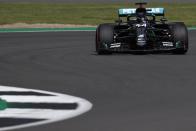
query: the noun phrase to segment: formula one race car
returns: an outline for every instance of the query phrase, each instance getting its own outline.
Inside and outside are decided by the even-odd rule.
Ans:
[[[119,19],[114,23],[101,24],[97,27],[96,34],[96,52],[99,54],[106,54],[114,52],[152,52],[150,53],[157,52],[166,52],[176,54],[185,54],[188,50],[188,32],[186,27],[183,22],[167,22],[167,20],[164,16],[164,8],[145,8],[146,3],[135,3],[139,8],[131,8],[119,9],[118,13]],[[159,16],[160,20],[156,20]]]

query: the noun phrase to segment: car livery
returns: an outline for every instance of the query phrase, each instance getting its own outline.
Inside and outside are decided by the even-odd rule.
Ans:
[[[187,28],[183,22],[168,22],[165,16],[165,9],[160,7],[158,8],[147,8],[143,7],[148,3],[135,3],[140,7],[136,8],[123,8],[118,10],[118,14],[119,18],[115,23],[109,23],[101,24],[97,27],[96,32],[96,50],[98,54],[109,54],[113,52],[166,52],[176,54],[185,54],[188,50],[188,33]]]

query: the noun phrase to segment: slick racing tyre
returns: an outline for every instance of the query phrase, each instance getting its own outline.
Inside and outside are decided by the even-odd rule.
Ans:
[[[109,48],[108,46],[112,43],[114,42],[114,26],[111,24],[103,24],[99,25],[99,26],[96,31],[96,51],[99,55],[106,54],[111,54],[110,50],[109,52]]]
[[[171,23],[170,25],[170,29],[172,36],[173,41],[176,45],[176,49],[172,51],[174,52],[171,53],[176,54],[186,54],[188,50],[188,32],[186,27],[184,23],[180,22],[175,22],[177,23]]]

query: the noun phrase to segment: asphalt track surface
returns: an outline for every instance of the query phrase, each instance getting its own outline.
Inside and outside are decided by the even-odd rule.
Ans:
[[[129,3],[132,2],[137,2],[140,0],[0,0],[0,2],[46,2],[57,3],[61,2],[66,3],[90,3],[88,2],[93,3],[105,3],[118,2],[116,3],[123,2]],[[173,3],[178,2],[182,3],[187,2],[193,2],[195,3],[196,1],[194,0],[143,0],[141,1],[152,2],[158,2],[156,1],[163,2],[169,2]]]
[[[190,31],[190,49],[187,55],[151,54],[147,55],[117,54],[102,56],[98,56],[94,51],[94,38],[95,32],[65,32],[31,33],[0,33],[0,85],[23,87],[33,89],[38,89],[68,94],[81,97],[91,101],[94,105],[93,109],[88,113],[72,119],[47,125],[17,130],[20,131],[81,131],[196,131],[196,86],[196,43],[196,31]]]

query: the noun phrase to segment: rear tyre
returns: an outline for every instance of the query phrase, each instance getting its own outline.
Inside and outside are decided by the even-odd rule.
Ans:
[[[184,23],[180,22],[175,22],[177,23],[171,23],[170,25],[170,29],[172,36],[173,41],[176,45],[176,49],[172,51],[174,52],[171,53],[176,54],[186,54],[188,50],[188,32],[186,27]]]
[[[114,42],[114,25],[110,24],[103,24],[99,25],[99,26],[96,31],[96,52],[100,55],[107,54],[111,54],[110,50],[109,52],[109,47],[108,47],[110,44]]]

